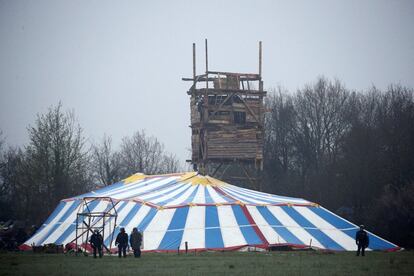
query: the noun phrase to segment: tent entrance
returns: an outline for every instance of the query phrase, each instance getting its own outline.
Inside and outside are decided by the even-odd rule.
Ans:
[[[76,248],[76,252],[91,250],[89,243],[89,238],[96,229],[103,236],[103,247],[109,254],[111,251],[111,247],[118,214],[115,208],[118,202],[114,202],[112,198],[108,197],[85,197],[79,207],[76,222],[76,236],[75,240]],[[94,211],[95,207],[101,202],[106,202],[107,205],[103,212]],[[109,236],[109,242],[107,246],[104,241],[107,241]]]

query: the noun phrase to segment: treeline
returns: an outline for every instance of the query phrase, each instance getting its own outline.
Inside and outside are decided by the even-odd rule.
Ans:
[[[293,94],[278,88],[267,97],[267,110],[265,130],[265,147],[264,190],[278,194],[302,197],[318,203],[358,224],[365,224],[368,228],[402,246],[414,247],[414,89],[392,84],[384,92],[374,87],[368,91],[360,92],[347,90],[341,82],[319,78],[314,84],[308,85]]]
[[[104,136],[100,143],[89,144],[84,135],[82,129],[76,120],[73,112],[64,112],[61,104],[51,108],[44,114],[38,115],[34,125],[28,127],[29,142],[26,146],[14,148],[5,146],[4,137],[0,137],[0,220],[14,219],[23,220],[29,225],[42,223],[61,199],[71,197],[94,189],[98,186],[103,186],[111,184],[137,172],[151,174],[175,172],[180,170],[180,163],[175,156],[165,151],[164,145],[156,138],[148,135],[143,131],[137,131],[130,137],[124,137],[119,150],[114,150],[110,136]]]

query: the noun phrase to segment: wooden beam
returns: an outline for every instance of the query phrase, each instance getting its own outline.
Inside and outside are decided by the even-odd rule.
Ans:
[[[223,177],[228,169],[230,167],[231,163],[227,163],[227,164],[223,171],[221,175],[218,179],[223,179]]]
[[[257,189],[255,181],[251,178],[247,170],[243,164],[239,162],[238,163],[239,165],[243,170],[249,181],[255,189],[256,187]]]
[[[229,89],[220,89],[212,88],[207,90],[209,94],[222,95],[226,95],[230,93],[234,93],[236,95],[243,95],[260,96],[264,96],[268,93],[266,91],[254,90],[249,90]],[[196,95],[200,95],[205,94],[206,90],[205,88],[200,88],[202,89],[194,89],[190,90],[187,92],[190,96],[192,94]]]
[[[223,106],[234,94],[235,93],[232,93],[228,95],[225,99],[219,106],[211,115],[212,116],[214,116]]]
[[[239,73],[231,72],[213,71],[206,71],[210,74],[217,74],[233,76],[245,77],[254,78],[260,77],[260,75],[259,74],[251,73]]]
[[[196,81],[206,81],[206,80],[210,81],[214,81],[218,79],[218,77],[213,77],[215,76],[209,77],[207,80],[204,73],[203,75],[200,75],[196,76]],[[257,77],[239,76],[240,81],[247,81],[245,80],[254,81],[260,81],[260,79],[261,78]],[[194,78],[190,78],[184,77],[183,76],[182,81],[194,81]],[[223,78],[223,75],[220,73],[221,78]]]
[[[254,113],[251,109],[249,105],[246,103],[242,97],[240,97],[240,98],[242,102],[245,106],[250,114],[252,115],[255,120],[259,125],[261,128],[262,126],[262,124],[261,123]]]
[[[221,167],[223,164],[224,163],[220,163],[211,175],[213,177],[215,177],[215,175]]]

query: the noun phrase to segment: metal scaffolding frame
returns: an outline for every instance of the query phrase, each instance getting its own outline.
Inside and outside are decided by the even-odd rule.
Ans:
[[[89,239],[89,233],[93,233],[97,229],[105,241],[105,227],[107,227],[109,231],[109,235],[111,235],[111,239],[109,245],[109,249],[104,243],[103,246],[109,254],[111,251],[111,247],[114,236],[114,231],[116,226],[118,213],[115,208],[118,202],[114,202],[113,198],[107,197],[84,197],[82,203],[79,207],[76,220],[76,236],[74,240],[76,248],[76,252],[82,250],[82,244],[86,252],[86,248],[85,244],[87,244]],[[90,204],[98,200],[101,201],[108,201],[108,207],[104,211],[100,212],[95,212],[90,208]],[[82,240],[82,239],[86,233],[86,240]]]

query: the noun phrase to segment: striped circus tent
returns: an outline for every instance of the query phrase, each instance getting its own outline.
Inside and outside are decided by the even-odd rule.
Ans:
[[[288,246],[294,248],[311,248],[326,250],[344,251],[357,250],[354,239],[358,226],[342,218],[317,204],[302,199],[274,195],[235,186],[211,177],[192,172],[186,173],[147,176],[142,174],[135,174],[115,184],[75,197],[62,200],[42,226],[22,247],[26,248],[53,243],[65,245],[74,243],[77,235],[78,214],[85,198],[92,199],[88,207],[90,211],[98,213],[113,208],[117,212],[116,223],[114,217],[110,217],[105,226],[105,245],[109,248],[115,249],[114,238],[123,226],[128,234],[136,227],[143,233],[143,250],[160,252],[184,250],[186,243],[189,250],[241,250],[249,247],[266,248],[273,246]],[[368,250],[378,250],[393,251],[401,248],[369,232],[370,244]],[[92,223],[98,223],[98,217]],[[85,232],[81,238],[85,241]]]

